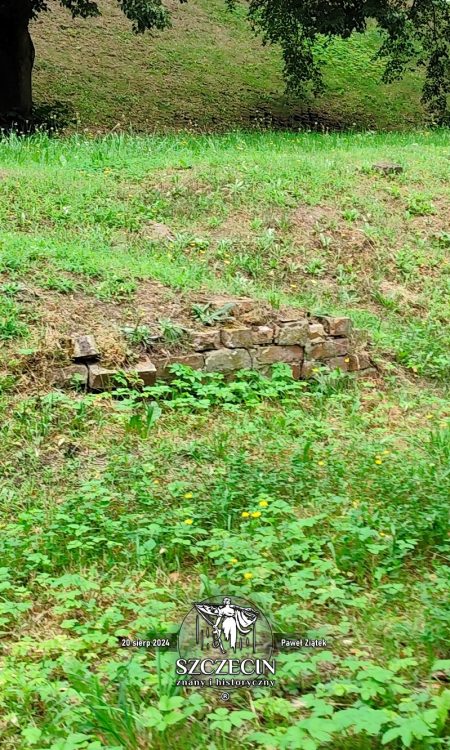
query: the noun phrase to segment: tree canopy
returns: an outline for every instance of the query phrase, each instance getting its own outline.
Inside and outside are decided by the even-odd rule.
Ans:
[[[265,43],[278,43],[283,51],[285,74],[289,89],[300,92],[305,85],[311,85],[316,92],[320,91],[323,85],[321,72],[322,54],[328,42],[334,37],[348,38],[353,32],[363,32],[371,20],[377,23],[382,33],[382,42],[378,53],[386,62],[384,80],[388,82],[400,77],[407,68],[423,67],[425,74],[423,100],[441,122],[447,116],[450,88],[450,0],[249,0],[249,16],[255,29],[262,32]],[[240,0],[228,0],[229,7],[233,7]]]

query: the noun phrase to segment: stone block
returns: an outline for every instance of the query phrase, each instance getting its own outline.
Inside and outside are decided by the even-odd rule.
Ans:
[[[165,357],[153,358],[153,362],[156,368],[156,378],[159,380],[169,380],[175,378],[174,374],[170,372],[170,367],[175,364],[178,364],[186,366],[196,370],[200,370],[204,368],[205,362],[205,355],[197,353],[192,353],[187,355],[170,355]]]
[[[369,355],[365,352],[361,352],[357,354],[351,354],[348,356],[349,362],[348,368],[350,372],[361,371],[370,368],[372,364]]]
[[[352,328],[352,323],[349,317],[322,316],[317,316],[320,323],[322,323],[327,333],[332,336],[342,337],[346,337],[350,335]]]
[[[296,345],[292,346],[283,346],[273,345],[272,346],[253,348],[252,352],[252,357],[253,365],[257,370],[265,366],[281,362],[289,363],[302,363],[304,358],[304,349],[301,347]]]
[[[309,328],[308,321],[306,319],[293,322],[288,322],[276,327],[274,340],[276,344],[283,346],[305,345],[309,339]]]
[[[348,372],[350,368],[350,358],[342,356],[343,357],[335,357],[327,360],[326,363],[327,367],[332,370],[339,369],[345,372]]]
[[[216,329],[211,329],[203,332],[193,331],[189,331],[190,341],[192,347],[196,352],[216,349],[220,348],[221,344],[220,330]]]
[[[345,338],[338,338],[331,340],[327,340],[320,343],[310,345],[308,348],[308,359],[317,360],[326,360],[335,357],[345,356],[348,355],[350,344],[349,340]]]
[[[319,343],[323,341],[325,337],[325,330],[323,325],[319,323],[313,323],[309,325],[309,338],[311,342],[315,343]]]
[[[119,372],[129,377],[132,383],[137,376],[144,386],[151,386],[155,384],[156,378],[156,366],[149,360],[144,360],[128,368],[117,368],[116,370],[105,368],[100,365],[96,364],[89,365],[89,386],[92,391],[105,391],[117,386],[115,379]]]
[[[105,391],[111,389],[114,384],[114,379],[118,372],[117,370],[108,369],[96,364],[94,364],[89,366],[89,388],[94,391]]]
[[[208,372],[220,372],[226,374],[243,369],[250,369],[252,364],[251,358],[249,352],[245,349],[228,349],[225,348],[210,352],[205,355],[205,370]]]
[[[273,343],[274,335],[274,330],[272,326],[265,325],[261,325],[256,327],[252,329],[252,335],[253,345],[265,345]]]
[[[72,387],[76,384],[83,388],[86,388],[88,380],[88,369],[86,365],[82,364],[78,364],[65,367],[56,372],[53,381],[55,386],[64,388],[67,387]]]
[[[101,356],[97,346],[94,336],[90,335],[72,336],[73,352],[72,359],[77,362],[92,361],[96,360]]]
[[[251,347],[253,344],[253,332],[252,328],[246,327],[240,327],[238,328],[223,328],[221,331],[221,342],[225,347],[234,349]]]

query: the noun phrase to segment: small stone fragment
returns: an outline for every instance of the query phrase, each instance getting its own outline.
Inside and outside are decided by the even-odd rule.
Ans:
[[[317,316],[319,322],[323,324],[325,330],[329,335],[334,336],[345,337],[350,335],[352,328],[352,324],[351,319],[347,317]]]
[[[90,361],[100,358],[100,353],[97,347],[94,336],[90,335],[81,335],[72,337],[73,349],[73,354],[72,359],[77,362]]]
[[[87,365],[79,364],[65,367],[55,373],[54,381],[54,385],[58,387],[73,387],[77,385],[86,389],[88,378],[88,370]]]
[[[350,347],[350,343],[348,339],[342,338],[343,339],[328,340],[308,347],[308,358],[316,360],[326,360],[334,357],[345,356],[347,355]]]
[[[404,169],[401,165],[393,163],[383,162],[373,165],[373,170],[385,175],[398,174],[403,173]]]
[[[215,329],[211,329],[205,332],[191,331],[189,332],[192,348],[197,351],[202,351],[216,349],[220,348],[221,342],[220,331]]]
[[[252,339],[254,345],[265,345],[273,343],[274,335],[274,329],[270,326],[264,325],[253,328],[252,333]]]
[[[205,362],[205,358],[203,354],[195,353],[185,355],[170,355],[163,358],[153,359],[153,361],[156,367],[156,378],[159,380],[169,380],[177,377],[170,371],[171,365],[178,364],[197,370],[203,369]]]
[[[323,341],[325,337],[325,330],[322,324],[318,323],[313,323],[309,325],[309,337],[310,341],[314,343],[318,343]]]
[[[309,339],[309,326],[307,320],[300,320],[293,322],[285,323],[275,329],[275,336],[274,340],[276,344],[284,346],[305,345]]]
[[[219,350],[207,353],[205,357],[205,368],[207,372],[221,372],[226,374],[238,370],[251,368],[251,358],[249,352],[245,349],[219,349]]]
[[[224,328],[221,332],[221,341],[224,346],[230,348],[244,348],[252,346],[253,342],[253,333],[252,328],[242,327],[240,328]]]

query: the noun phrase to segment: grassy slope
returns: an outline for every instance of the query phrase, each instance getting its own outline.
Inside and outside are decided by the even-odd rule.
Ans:
[[[374,127],[404,127],[421,121],[423,114],[420,104],[420,78],[409,73],[404,82],[388,86],[380,84],[382,63],[372,61],[377,45],[377,35],[373,30],[366,36],[356,36],[346,43],[337,41],[329,51],[326,75],[328,92],[316,101],[288,102],[284,96],[279,52],[275,49],[263,48],[248,28],[242,8],[232,16],[225,10],[223,0],[191,0],[186,6],[173,2],[174,27],[166,32],[136,37],[112,0],[101,3],[103,15],[97,19],[72,21],[69,14],[61,9],[42,15],[33,30],[37,54],[35,81],[35,94],[38,102],[58,101],[67,102],[78,112],[82,125],[101,129],[129,125],[138,130],[192,128],[223,130],[233,126],[273,122],[295,126],[304,122],[313,126],[317,118],[327,124],[356,125]]]
[[[12,140],[1,144],[0,327],[2,346],[0,471],[1,579],[0,735],[2,750],[168,749],[210,748],[293,747],[380,750],[383,733],[400,725],[407,743],[410,730],[445,737],[445,705],[440,718],[430,710],[443,688],[430,678],[435,660],[449,657],[448,486],[449,482],[448,335],[448,132],[428,134],[341,137],[278,135],[207,137]],[[131,402],[50,392],[29,374],[60,356],[59,335],[69,333],[67,316],[104,306],[104,316],[139,316],[138,303],[152,278],[163,282],[176,297],[198,289],[243,292],[271,300],[347,312],[369,327],[385,378],[349,386],[326,377],[301,396],[282,386],[278,398],[258,402],[258,386],[247,391],[241,406],[224,386],[209,391],[209,399],[228,398],[228,406],[205,409],[205,396],[174,403],[146,433],[146,414]],[[210,693],[173,696],[173,660],[147,652],[124,652],[117,649],[117,634],[141,636],[179,622],[194,601],[210,592],[248,595],[271,617],[277,629],[330,639],[328,651],[279,658],[277,688],[271,693],[237,694],[226,708]],[[406,167],[405,175],[386,180],[365,170],[376,160],[398,159]],[[145,230],[150,220],[166,221],[177,237],[172,245],[150,242]],[[257,511],[262,517],[247,521],[240,514]],[[233,711],[233,725],[219,711]]]

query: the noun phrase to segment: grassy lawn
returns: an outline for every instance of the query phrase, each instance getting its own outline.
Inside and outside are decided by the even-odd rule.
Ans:
[[[102,750],[282,748],[289,750],[365,750],[449,747],[450,589],[448,504],[450,480],[449,369],[450,228],[449,131],[380,135],[258,134],[88,137],[11,139],[0,142],[0,737],[2,750]],[[49,372],[68,361],[66,339],[73,331],[96,333],[105,360],[122,365],[134,360],[136,350],[123,333],[123,326],[155,326],[182,318],[191,305],[213,293],[248,295],[277,307],[286,303],[315,312],[345,313],[368,334],[379,377],[362,380],[320,373],[309,385],[297,385],[281,372],[272,385],[244,377],[240,388],[216,380],[207,390],[185,372],[166,398],[156,390],[157,407],[143,403],[135,390],[124,390],[121,399],[55,390],[49,384]],[[276,630],[327,639],[327,649],[279,655],[275,690],[238,691],[227,704],[211,691],[180,692],[174,685],[174,654],[120,650],[116,637],[176,629],[194,601],[223,593],[248,597],[267,614]],[[370,168],[384,159],[401,163],[404,173],[384,178]],[[166,224],[173,240],[154,239],[152,221]]]
[[[301,100],[290,100],[285,97],[280,54],[278,48],[262,47],[260,38],[255,37],[246,21],[244,5],[231,14],[225,9],[225,0],[190,0],[185,6],[173,1],[173,29],[140,36],[134,35],[114,0],[102,0],[102,17],[73,22],[68,11],[52,7],[51,12],[42,14],[32,29],[36,50],[35,95],[39,104],[58,101],[69,105],[78,116],[82,126],[101,132],[112,127],[144,131],[184,129],[225,131],[234,126],[245,127],[267,125],[316,128],[316,121],[327,127],[405,128],[423,122],[423,110],[420,103],[421,74],[408,73],[403,82],[387,85],[380,84],[384,63],[373,58],[379,46],[378,34],[373,28],[365,35],[356,35],[346,42],[336,41],[326,53],[326,92],[316,100],[308,96]]]

